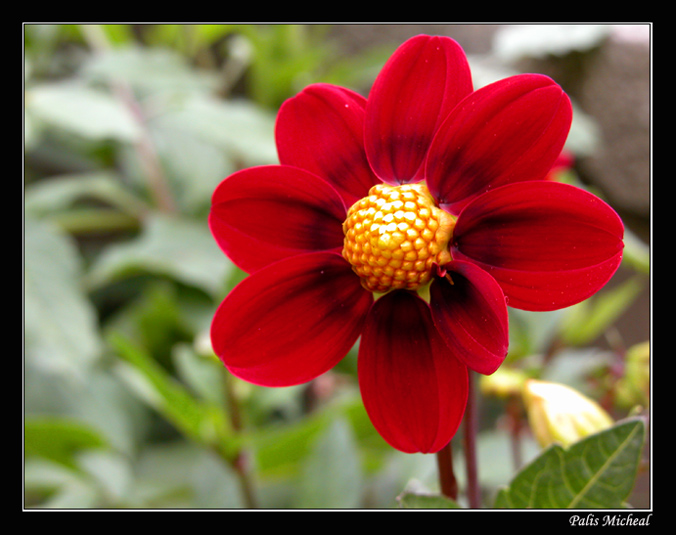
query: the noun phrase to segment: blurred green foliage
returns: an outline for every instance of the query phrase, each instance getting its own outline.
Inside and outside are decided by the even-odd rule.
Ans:
[[[374,49],[356,57],[341,57],[327,26],[321,25],[25,25],[24,132],[24,506],[34,508],[443,507],[456,505],[411,491],[411,485],[437,491],[434,457],[404,455],[389,448],[373,429],[363,409],[356,381],[355,350],[332,372],[308,385],[282,389],[262,389],[232,378],[212,353],[206,335],[215,307],[244,274],[223,255],[210,236],[206,222],[211,193],[223,178],[238,168],[277,162],[273,133],[275,112],[281,102],[311,82],[326,81],[349,86],[366,94],[373,77],[393,48]],[[556,375],[552,360],[567,372],[566,380],[583,383],[600,370],[616,369],[616,354],[588,347],[630,306],[647,279],[648,253],[639,246],[628,248],[630,280],[570,310],[538,315],[514,312],[509,365],[537,376]],[[480,437],[479,455],[487,504],[512,475],[509,434],[495,423],[504,401],[491,397]],[[524,458],[531,459],[539,453],[532,440],[523,437]],[[613,381],[597,394],[612,393]]]

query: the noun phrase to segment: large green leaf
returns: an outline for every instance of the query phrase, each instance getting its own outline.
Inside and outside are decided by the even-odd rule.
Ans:
[[[148,127],[153,139],[156,150],[168,183],[171,187],[176,203],[182,214],[200,214],[207,210],[214,190],[220,181],[233,172],[236,168],[226,149],[195,132],[192,128],[172,119],[172,112],[148,122]],[[228,125],[222,125],[223,130]]]
[[[151,47],[122,46],[118,48],[112,48],[96,55],[90,56],[84,64],[82,72],[83,77],[96,83],[107,82],[124,82],[142,95],[153,94],[165,97],[195,92],[208,92],[216,87],[217,76],[213,72],[197,70],[191,67],[187,59],[178,52],[167,48]]]
[[[226,279],[232,269],[232,264],[220,250],[211,236],[206,223],[200,224],[191,220],[175,217],[152,216],[148,218],[145,228],[138,238],[128,242],[112,245],[97,259],[89,274],[89,282],[95,287],[100,287],[135,273],[143,273],[170,277],[184,284],[198,288],[211,295],[221,295]]]
[[[60,463],[71,467],[75,466],[74,455],[78,452],[88,449],[97,449],[102,447],[107,443],[99,433],[87,425],[74,419],[54,416],[34,416],[26,419],[24,426],[24,450],[27,457],[36,456]]]
[[[354,440],[361,446],[366,445],[366,450],[373,447],[373,442],[378,441],[391,449],[376,432],[369,420],[357,391],[355,395],[345,392],[343,397],[334,403],[296,419],[282,424],[276,422],[269,425],[260,425],[248,433],[247,438],[251,444],[256,456],[256,466],[259,474],[267,478],[282,479],[287,478],[298,472],[320,442],[322,436],[331,432],[327,430],[335,420],[343,420],[349,423],[349,431],[343,428],[343,432],[351,434],[350,438],[343,438],[348,445]],[[260,397],[270,393],[278,410],[280,404],[289,404],[291,396],[298,396],[298,391],[294,392],[295,386],[278,389],[267,389],[254,393],[261,403]],[[364,469],[368,469],[368,452],[362,449]],[[282,396],[289,398],[286,402]]]
[[[112,139],[124,142],[132,142],[137,140],[141,134],[141,129],[129,109],[112,95],[103,91],[78,83],[69,81],[65,82],[49,83],[33,87],[26,91],[26,113],[32,118],[54,127],[80,136],[86,139],[97,140]]]
[[[223,150],[231,157],[245,165],[272,164],[279,162],[274,138],[274,115],[245,99],[222,100],[205,95],[195,94],[183,100],[180,106],[175,107],[153,121],[154,129],[181,131],[185,135],[192,135],[197,140]]]
[[[494,505],[498,508],[617,508],[624,507],[634,485],[644,441],[645,427],[643,420],[637,418],[624,421],[602,432],[590,436],[566,449],[558,445],[551,446],[519,473],[506,488],[501,489]]]
[[[100,354],[100,341],[95,310],[85,294],[81,285],[82,261],[75,245],[68,237],[53,226],[27,217],[25,224],[24,244],[25,256],[25,287],[25,353],[27,362],[45,371],[79,377],[96,361]]]
[[[140,216],[146,211],[146,205],[126,188],[120,175],[112,170],[97,171],[51,176],[49,180],[36,181],[26,188],[24,203],[26,213],[36,217],[42,217],[67,211],[71,209],[84,199],[97,201],[120,210],[131,215]]]
[[[302,467],[299,489],[296,506],[306,508],[355,508],[361,504],[362,486],[363,481],[358,449],[351,429],[347,421],[341,418],[335,418],[319,438]]]

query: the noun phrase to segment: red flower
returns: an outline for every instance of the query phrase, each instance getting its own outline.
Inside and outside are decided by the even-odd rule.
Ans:
[[[336,365],[361,336],[358,358],[360,387],[365,407],[376,429],[390,445],[404,452],[436,452],[449,442],[462,419],[467,398],[467,368],[486,374],[496,371],[508,351],[508,305],[529,310],[552,310],[577,303],[598,291],[616,271],[622,256],[623,223],[612,209],[596,197],[576,187],[543,180],[562,149],[572,117],[569,99],[558,85],[544,75],[517,75],[474,91],[464,51],[450,38],[417,36],[404,43],[383,67],[367,100],[348,89],[326,84],[311,85],[280,107],[275,131],[281,165],[255,167],[232,174],[214,192],[209,224],[216,241],[232,261],[250,274],[223,301],[213,319],[211,334],[214,350],[233,374],[256,384],[282,387],[309,381]]]

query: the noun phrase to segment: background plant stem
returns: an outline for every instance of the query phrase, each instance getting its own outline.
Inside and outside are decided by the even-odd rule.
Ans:
[[[165,213],[175,213],[176,205],[166,177],[161,165],[152,140],[145,123],[145,117],[141,108],[134,95],[131,87],[125,82],[117,80],[110,84],[113,91],[120,100],[129,110],[132,116],[139,126],[141,133],[136,143],[136,149],[140,162],[144,169],[150,193],[158,209]],[[100,53],[110,49],[110,44],[105,32],[99,25],[81,25],[80,28],[84,37],[93,50]]]
[[[468,382],[469,389],[467,406],[464,418],[465,425],[464,432],[464,446],[465,460],[467,475],[467,495],[470,508],[480,508],[481,504],[480,488],[478,478],[476,443],[477,423],[476,396],[475,395],[475,378],[472,371],[468,371],[469,375]]]
[[[249,462],[249,454],[244,448],[240,447],[235,457],[229,461],[236,473],[241,487],[243,500],[247,508],[252,509],[258,508],[257,501],[255,495]],[[233,389],[233,378],[228,372],[225,377],[225,386],[228,408],[232,427],[235,433],[240,433],[242,429],[242,422],[239,404],[237,397]]]

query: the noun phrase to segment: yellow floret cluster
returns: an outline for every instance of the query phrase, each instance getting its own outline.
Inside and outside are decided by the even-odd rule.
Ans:
[[[448,246],[455,222],[454,218],[436,206],[433,198],[426,187],[421,183],[398,186],[381,184],[371,187],[368,196],[355,203],[349,210],[342,227],[345,235],[343,255],[360,277],[364,287],[372,292],[383,293],[393,289],[416,290],[430,281],[434,264],[442,265],[450,261]]]

